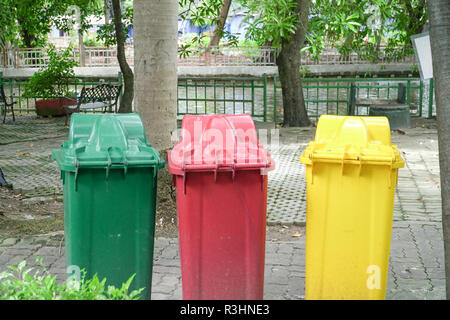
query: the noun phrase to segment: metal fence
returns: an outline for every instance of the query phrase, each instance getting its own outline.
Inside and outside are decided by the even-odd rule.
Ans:
[[[44,50],[40,48],[31,49],[29,48],[23,48],[19,49],[14,47],[13,49],[3,50],[2,59],[2,66],[6,68],[27,68],[29,67],[34,68],[38,68],[46,66],[49,60],[48,56]]]
[[[47,66],[49,60],[46,48],[13,48],[9,49],[3,49],[0,66],[7,68],[38,68]],[[74,60],[78,62],[80,66],[89,67],[115,67],[119,66],[117,58],[117,52],[116,48],[98,47],[86,47],[84,51],[84,56],[82,60],[79,48],[72,48],[72,56]],[[126,47],[125,52],[126,59],[130,65],[133,65],[134,59],[134,51],[132,47]]]
[[[181,116],[187,114],[209,114],[213,113],[230,114],[239,114],[246,113],[251,114],[254,118],[265,121],[267,120],[267,78],[228,78],[224,79],[216,78],[178,78],[178,101],[177,114]]]
[[[83,63],[85,67],[106,67],[119,66],[117,58],[117,48],[93,47],[87,47],[85,50],[85,55]],[[134,64],[134,51],[132,47],[125,47],[125,57],[130,66]],[[82,66],[80,57],[79,48],[75,48],[74,51],[77,57],[77,61],[80,61],[80,66]]]
[[[310,118],[316,118],[323,114],[347,115],[350,114],[350,108],[353,100],[356,103],[354,115],[368,115],[370,106],[367,105],[367,101],[381,99],[397,101],[399,97],[399,90],[404,90],[404,94],[403,103],[410,105],[411,115],[421,117],[425,115],[425,107],[427,107],[427,117],[433,117],[433,104],[434,84],[432,79],[427,86],[420,78],[306,78],[302,79],[305,102],[307,113]],[[275,78],[273,89],[273,122],[281,121],[283,110],[281,106],[282,101],[281,94],[282,87],[278,78]],[[353,84],[354,88],[353,97],[350,89]],[[360,99],[365,99],[364,103],[359,104]]]
[[[210,65],[232,66],[236,65],[265,66],[275,65],[275,50],[271,48],[259,47],[229,47],[220,46],[208,48],[194,48],[187,57],[179,57],[179,65],[205,66]],[[10,49],[3,49],[0,66],[7,68],[38,68],[46,66],[48,62],[47,48],[12,48]],[[84,58],[80,57],[80,52],[79,48],[72,48],[73,59],[78,62],[80,66],[91,67],[117,67],[118,65],[116,48],[98,47],[86,47],[84,51]],[[134,65],[134,51],[133,47],[126,47],[125,54],[128,63],[132,66]]]
[[[367,115],[369,110],[368,102],[359,105],[357,101],[384,99],[395,101],[399,99],[399,95],[403,95],[402,102],[409,105],[412,116],[425,117],[431,117],[435,114],[434,99],[434,80],[424,82],[417,78],[303,78],[303,86],[306,108],[310,118],[316,118],[323,114],[349,115],[353,100],[355,104],[355,115]],[[229,114],[249,113],[257,120],[279,122],[283,120],[282,89],[278,77],[272,78],[187,78],[179,77],[178,82],[178,100],[177,113],[180,118],[186,114],[210,114],[214,113]],[[0,83],[4,84],[5,94],[18,102],[14,110],[27,113],[34,112],[35,108],[34,99],[25,99],[21,97],[25,81],[21,80],[2,79],[0,74]],[[83,87],[91,87],[103,83],[119,84],[123,81],[119,72],[118,78],[110,80],[78,78],[70,83],[72,91],[78,94]]]
[[[349,115],[353,101],[356,115],[368,115],[371,102],[376,105],[376,100],[398,101],[410,105],[411,115],[420,117],[424,116],[433,117],[434,84],[432,80],[426,83],[417,78],[304,78],[303,87],[306,107],[309,117],[316,118],[323,114]],[[283,117],[281,86],[278,77],[272,79],[264,78],[179,78],[178,85],[178,115],[218,113],[237,114],[246,113],[250,114],[256,119],[264,121],[281,121]],[[355,90],[350,90],[353,85]]]
[[[191,49],[189,55],[179,57],[178,61],[179,65],[186,66],[275,66],[277,53],[275,49],[268,47],[257,47],[243,46],[239,47],[229,46],[218,46],[210,48],[200,47]],[[397,57],[385,52],[385,48],[380,48],[380,53],[378,58],[375,62],[369,57],[362,53],[357,53],[353,52],[347,55],[343,55],[338,52],[336,48],[328,48],[320,54],[319,59],[316,59],[305,52],[300,59],[303,66],[316,65],[349,64],[397,63],[416,63],[416,59],[414,55]],[[0,66],[7,68],[37,68],[46,66],[48,59],[46,48],[13,48],[7,49],[3,48]],[[86,47],[84,53],[84,58],[80,57],[80,52],[78,47],[73,49],[73,57],[81,66],[90,67],[118,67],[116,47]],[[132,67],[134,64],[134,48],[128,45],[125,50],[126,59]]]
[[[206,66],[210,65],[225,66],[272,66],[276,65],[275,61],[276,55],[276,50],[269,47],[228,47],[218,46],[216,47],[206,48],[204,47],[192,49],[188,56],[179,58],[178,65]]]
[[[339,53],[337,49],[332,47],[327,48],[320,54],[318,59],[316,59],[310,55],[306,54],[302,54],[301,60],[301,64],[305,66],[314,65],[323,65],[346,64],[368,64],[377,63],[381,64],[398,63],[407,63],[412,64],[417,62],[415,55],[411,55],[405,54],[405,48],[399,49],[397,55],[392,54],[391,52],[396,50],[386,50],[386,47],[382,46],[379,49],[379,53],[376,59],[364,52],[352,52],[346,55]]]
[[[2,74],[0,71],[0,85],[4,86],[5,95],[18,103],[14,105],[15,112],[24,113],[35,113],[35,101],[39,99],[39,97],[33,98],[26,98],[22,97],[24,90],[24,86],[27,81],[26,80],[4,79],[2,78]],[[93,87],[105,83],[114,85],[118,85],[122,84],[123,80],[121,73],[119,72],[117,79],[95,79],[83,77],[77,77],[69,82],[69,87],[74,96],[79,96],[81,91],[85,87]],[[100,111],[89,111],[92,112],[102,112]]]

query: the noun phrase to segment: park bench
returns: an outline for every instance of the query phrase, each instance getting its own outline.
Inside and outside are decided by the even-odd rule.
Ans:
[[[8,108],[9,106],[13,117],[13,121],[15,121],[14,111],[13,109],[13,105],[17,103],[17,102],[12,101],[12,97],[10,103],[7,102],[6,96],[4,92],[4,88],[2,83],[0,86],[0,105],[3,105],[3,107],[0,106],[0,110],[2,111],[4,116],[3,121],[4,124],[5,122]]]
[[[103,109],[104,114],[109,108],[109,112],[112,112],[112,107],[114,107],[114,113],[117,113],[117,104],[119,96],[121,91],[122,85],[101,84],[94,87],[90,88],[83,87],[79,97],[77,99],[77,105],[65,105],[64,107],[66,114],[66,124],[67,126],[68,119],[71,114],[76,112],[80,112],[80,110],[95,109]]]

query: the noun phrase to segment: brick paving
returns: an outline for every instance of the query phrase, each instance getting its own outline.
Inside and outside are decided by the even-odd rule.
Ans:
[[[438,155],[436,130],[421,128],[405,129],[406,134],[392,133],[392,140],[398,147],[406,161],[405,169],[399,169],[399,180],[395,200],[388,284],[387,299],[445,299],[445,283],[440,200]],[[272,150],[278,165],[277,171],[269,174],[268,224],[301,224],[305,222],[304,170],[297,160],[308,141],[313,137],[314,130],[281,129],[282,138],[279,146]],[[304,299],[304,260],[305,240],[303,236],[293,241],[266,241],[265,289],[264,299]],[[0,270],[4,270],[7,265],[16,264],[24,259],[32,263],[36,257],[43,257],[45,265],[51,273],[57,275],[59,281],[65,280],[65,266],[63,232],[55,234],[14,238],[6,238],[0,234]],[[177,239],[167,238],[156,238],[155,244],[152,299],[181,299],[181,275]],[[58,129],[50,139],[33,140],[31,132],[28,136],[17,134],[16,141],[10,140],[2,146],[4,134],[0,125],[0,166],[8,173],[3,166],[16,156],[17,150],[24,152],[30,149],[45,163],[49,163],[48,156],[51,149],[57,147],[65,136],[64,129],[55,125]],[[30,181],[37,174],[33,171],[22,175],[8,176],[16,186],[21,180]],[[37,188],[53,186],[58,183],[53,179],[41,181]],[[51,191],[44,191],[45,196],[58,196],[58,189]],[[39,161],[25,155],[29,162]],[[59,177],[56,170],[53,177]]]

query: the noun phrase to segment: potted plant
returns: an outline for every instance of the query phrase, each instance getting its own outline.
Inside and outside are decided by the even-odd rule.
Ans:
[[[75,78],[74,68],[77,64],[72,55],[72,50],[70,47],[64,50],[58,50],[52,44],[47,51],[49,60],[47,66],[39,69],[29,80],[25,85],[23,98],[32,98],[36,99],[35,103],[37,116],[60,116],[65,115],[63,105],[72,105],[76,104],[76,93],[69,91],[69,81]]]

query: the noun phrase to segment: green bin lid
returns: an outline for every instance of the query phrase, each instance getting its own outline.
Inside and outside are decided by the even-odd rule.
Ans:
[[[61,171],[75,172],[80,168],[124,168],[125,170],[130,167],[154,167],[159,169],[164,167],[164,160],[161,159],[159,154],[146,140],[144,127],[138,114],[72,114],[71,119],[68,140],[64,141],[60,149],[56,149],[52,151],[52,159],[56,160]]]

